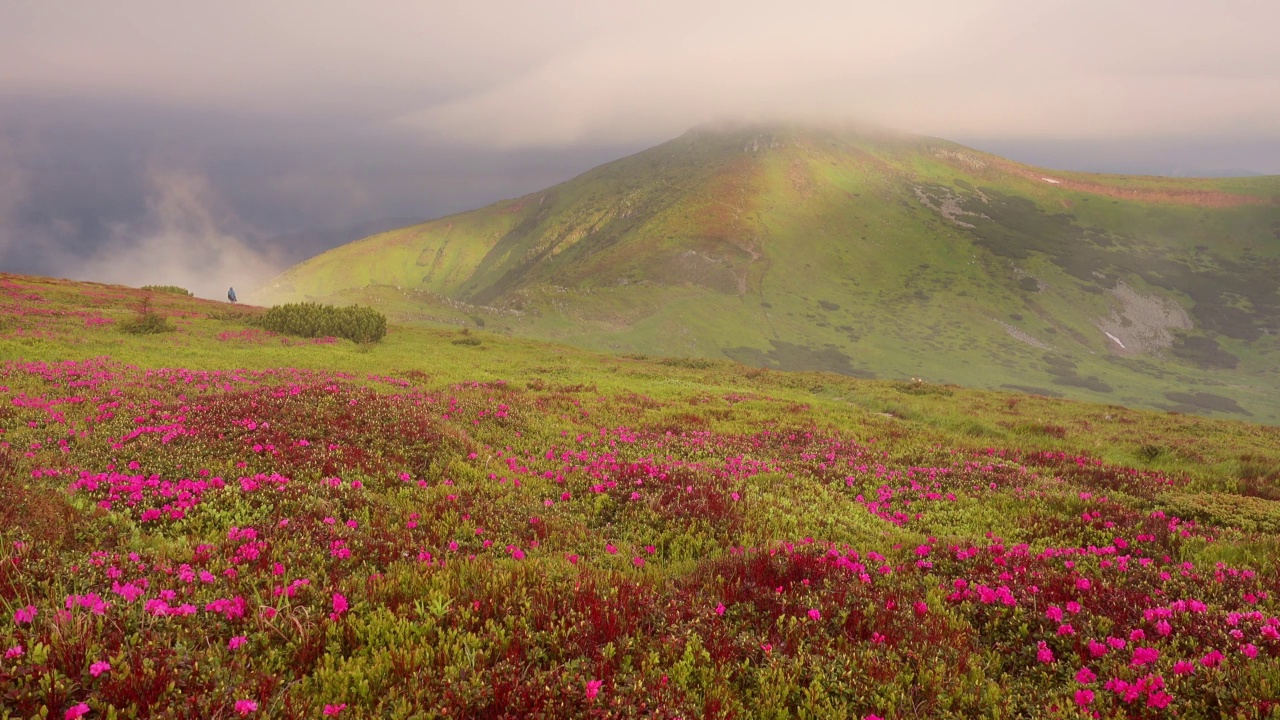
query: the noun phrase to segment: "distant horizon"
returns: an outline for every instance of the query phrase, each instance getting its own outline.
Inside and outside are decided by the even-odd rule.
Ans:
[[[474,210],[496,202],[515,199],[570,180],[597,167],[643,151],[719,121],[695,125],[671,138],[640,146],[548,149],[534,153],[516,149],[490,153],[484,163],[492,177],[508,181],[494,186],[480,181],[473,191],[455,196],[446,204],[433,197],[415,207],[405,201],[367,207],[364,213],[329,219],[300,212],[285,215],[284,224],[267,231],[263,216],[254,214],[253,203],[260,200],[256,192],[234,193],[234,188],[247,178],[245,170],[235,171],[236,162],[247,162],[250,148],[224,154],[223,165],[211,164],[204,171],[175,167],[146,167],[133,196],[109,211],[127,218],[122,224],[142,237],[141,242],[113,233],[96,238],[91,227],[81,235],[61,238],[63,247],[46,236],[0,248],[0,267],[9,272],[131,285],[186,283],[201,297],[218,300],[227,292],[220,282],[206,283],[204,270],[190,271],[193,262],[241,278],[231,283],[243,288],[259,285],[289,267],[338,246],[380,232]],[[1161,143],[1146,143],[1127,148],[1125,141],[1110,140],[999,138],[970,139],[939,138],[1047,170],[1184,178],[1260,177],[1268,174],[1253,171],[1236,175],[1180,173],[1161,157]],[[1185,158],[1212,158],[1216,149],[1227,159],[1250,152],[1250,147],[1224,144],[1197,147],[1178,144]],[[164,240],[175,232],[201,238],[192,251],[179,250]],[[76,176],[55,164],[47,177],[34,184],[59,189],[58,179]],[[379,148],[365,160],[365,172],[378,173],[383,162],[395,166]],[[743,125],[828,126],[803,120],[744,121]],[[519,175],[517,183],[503,168],[526,168],[537,162],[537,171]],[[249,161],[248,171],[269,178],[271,167]],[[1102,160],[1091,148],[1118,154]],[[138,267],[139,253],[146,253],[149,265]],[[283,164],[297,160],[285,147]],[[124,247],[123,257],[102,263]],[[336,146],[331,152],[342,154],[352,151]]]

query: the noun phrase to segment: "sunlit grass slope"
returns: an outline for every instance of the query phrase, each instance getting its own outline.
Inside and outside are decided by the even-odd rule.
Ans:
[[[371,303],[404,321],[459,322],[611,352],[735,359],[763,368],[828,370],[856,376],[939,381],[989,388],[1032,388],[1038,392],[1127,405],[1229,415],[1280,423],[1280,293],[1280,177],[1207,180],[1091,175],[1024,166],[941,140],[862,128],[746,127],[704,127],[653,149],[610,163],[545,191],[370,238],[331,251],[286,271],[256,296],[260,303],[307,299]]]

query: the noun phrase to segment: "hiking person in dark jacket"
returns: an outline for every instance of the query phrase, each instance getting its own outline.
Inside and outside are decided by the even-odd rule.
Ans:
[[[229,289],[227,294],[228,300],[232,303],[237,303],[237,298],[233,287]]]

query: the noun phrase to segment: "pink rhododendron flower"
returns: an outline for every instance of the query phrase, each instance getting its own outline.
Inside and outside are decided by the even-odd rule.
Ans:
[[[332,597],[332,604],[333,612],[330,616],[331,620],[336,620],[345,612],[349,609],[349,604],[347,598],[340,593],[334,593]]]
[[[1225,656],[1214,648],[1199,660],[1203,666],[1211,668],[1216,667],[1221,663]]]
[[[93,677],[97,677],[111,670],[111,665],[105,661],[96,661],[90,667],[90,673]]]
[[[32,622],[38,614],[37,608],[32,605],[28,605],[15,611],[13,616],[15,624],[24,624]]]
[[[1089,652],[1092,657],[1096,658],[1104,656],[1109,651],[1106,645],[1091,638],[1088,645]]]
[[[1105,683],[1104,688],[1109,691],[1122,695],[1130,688],[1130,684],[1126,681],[1120,678],[1113,677]]]
[[[639,568],[644,566],[646,562],[645,559],[639,556],[635,556],[632,561],[635,567]]]
[[[1057,606],[1050,606],[1045,610],[1045,615],[1047,618],[1056,622],[1061,622],[1063,619],[1063,609]]]
[[[602,684],[603,684],[601,680],[591,680],[587,682],[586,691],[586,698],[590,700],[596,698],[600,691]]]
[[[812,620],[817,621],[821,619],[821,612],[818,608],[814,608],[809,610],[807,614]]]
[[[1081,684],[1088,684],[1094,682],[1096,679],[1096,674],[1087,667],[1081,667],[1075,677],[1076,681]]]
[[[1176,675],[1183,675],[1192,674],[1194,671],[1194,663],[1187,661],[1179,661],[1174,663],[1171,671]]]
[[[1156,662],[1159,657],[1159,652],[1156,648],[1148,647],[1139,647],[1134,649],[1131,664],[1134,667],[1141,667]]]
[[[1247,657],[1252,659],[1257,657],[1258,653],[1258,648],[1252,644],[1246,644],[1240,648],[1241,652]]]
[[[235,709],[241,716],[246,716],[258,710],[258,702],[251,700],[240,700],[235,703]]]
[[[1055,657],[1051,649],[1047,645],[1046,641],[1039,641],[1037,646],[1038,648],[1037,657],[1040,662],[1047,664],[1055,662]]]
[[[24,654],[24,649],[22,645],[16,645],[9,648],[5,651],[4,658],[9,659],[20,657]]]
[[[80,703],[73,706],[66,711],[64,715],[64,720],[74,720],[83,716],[90,712],[90,707],[85,703]]]
[[[340,704],[326,704],[322,713],[326,716],[336,716],[348,706],[345,702]]]
[[[1078,706],[1082,707],[1086,707],[1094,701],[1095,695],[1093,691],[1085,689],[1075,691],[1075,701]]]
[[[235,650],[247,643],[247,636],[236,636],[231,638],[228,643],[228,650]]]

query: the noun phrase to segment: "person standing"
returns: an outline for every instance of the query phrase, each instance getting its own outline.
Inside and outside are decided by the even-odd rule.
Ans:
[[[237,299],[236,294],[232,286],[227,293],[228,300],[232,303],[236,303]]]

